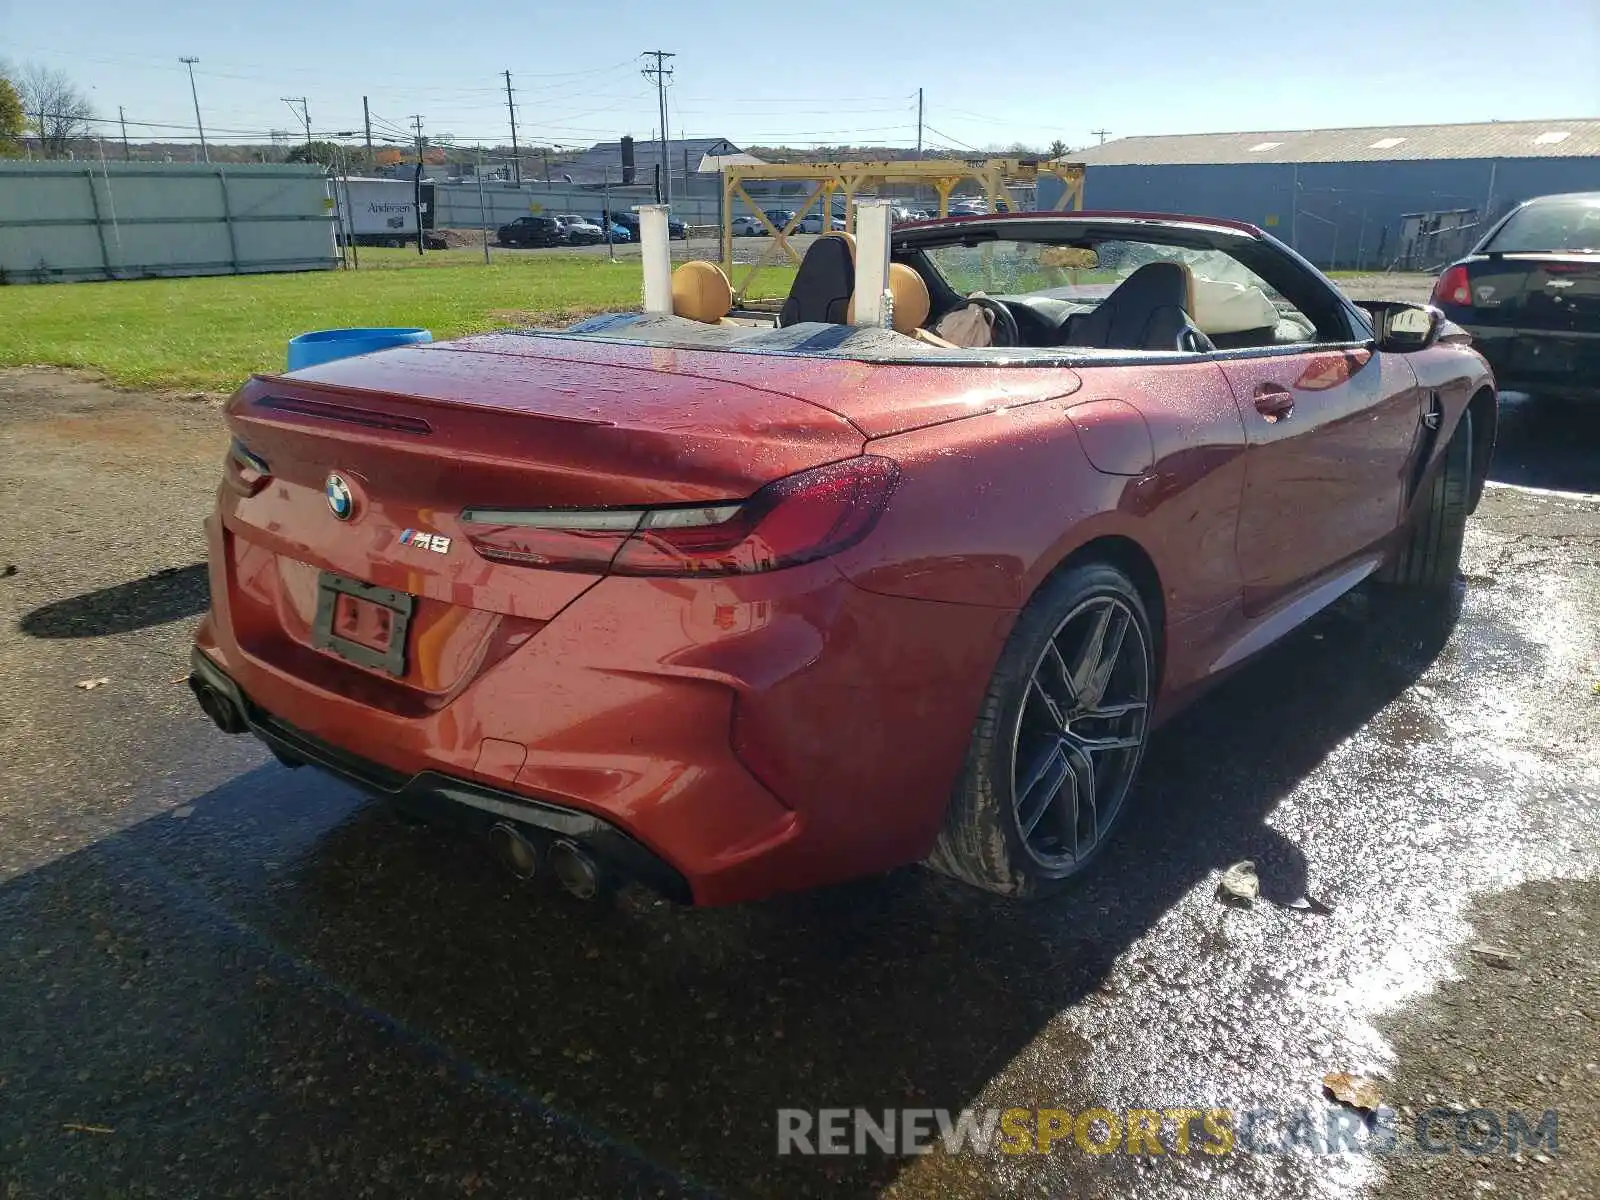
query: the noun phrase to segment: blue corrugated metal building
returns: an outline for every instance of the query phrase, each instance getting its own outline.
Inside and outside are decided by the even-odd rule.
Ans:
[[[1536,195],[1600,189],[1600,119],[1577,119],[1402,127],[1125,137],[1067,155],[1086,164],[1084,207],[1185,213],[1241,219],[1264,227],[1321,266],[1347,268],[1430,267],[1447,260],[1513,204]],[[1053,206],[1052,179],[1041,178],[1039,208]]]

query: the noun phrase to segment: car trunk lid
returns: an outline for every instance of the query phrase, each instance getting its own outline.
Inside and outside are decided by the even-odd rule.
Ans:
[[[729,351],[722,349],[688,349],[623,343],[557,335],[511,333],[484,335],[434,347],[527,361],[642,370],[655,377],[656,386],[666,386],[667,378],[694,379],[706,385],[738,384],[820,408],[843,419],[868,438],[877,438],[1068,394],[1081,387],[1081,378],[1065,367],[982,366],[967,362],[872,362],[821,354]]]
[[[491,355],[437,346],[400,349],[323,364],[291,375],[253,379],[229,404],[227,418],[239,450],[262,469],[254,492],[232,467],[220,506],[234,626],[245,649],[282,669],[330,688],[360,687],[369,701],[397,712],[444,702],[482,670],[516,648],[596,581],[601,574],[492,562],[474,552],[461,516],[465,509],[585,509],[686,504],[744,498],[774,479],[861,453],[864,437],[843,417],[797,398],[746,384],[661,371],[650,363]],[[367,641],[370,654],[332,646],[319,623],[329,605],[353,642]],[[361,591],[338,592],[347,582],[385,590],[407,612],[375,613]],[[384,662],[385,631],[400,626],[406,654]],[[350,510],[341,516],[334,501],[346,495]]]
[[[1475,323],[1549,332],[1600,332],[1600,257],[1592,254],[1494,254],[1466,262]]]

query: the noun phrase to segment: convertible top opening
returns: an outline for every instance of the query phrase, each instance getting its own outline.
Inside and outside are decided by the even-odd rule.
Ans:
[[[1259,230],[1192,219],[1129,214],[1017,214],[1011,217],[945,221],[891,230],[887,209],[875,200],[858,206],[859,235],[827,233],[808,248],[787,298],[776,312],[736,310],[729,280],[718,265],[696,260],[672,268],[664,246],[645,236],[645,315],[615,314],[578,323],[566,334],[640,344],[764,354],[838,357],[878,363],[1066,365],[1304,345],[1361,343],[1371,336],[1369,322],[1322,282],[1311,267]]]

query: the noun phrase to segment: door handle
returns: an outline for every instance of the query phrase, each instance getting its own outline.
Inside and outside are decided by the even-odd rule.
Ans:
[[[1269,423],[1284,419],[1291,415],[1294,405],[1294,397],[1292,392],[1278,385],[1272,384],[1261,384],[1255,389],[1254,400],[1255,408]]]

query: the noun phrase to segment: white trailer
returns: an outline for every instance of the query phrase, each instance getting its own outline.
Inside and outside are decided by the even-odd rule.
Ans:
[[[417,241],[418,217],[415,186],[412,181],[380,178],[340,177],[332,180],[335,206],[339,219],[338,228],[358,246],[399,246]],[[423,182],[423,229],[431,228],[428,210],[433,185]]]

